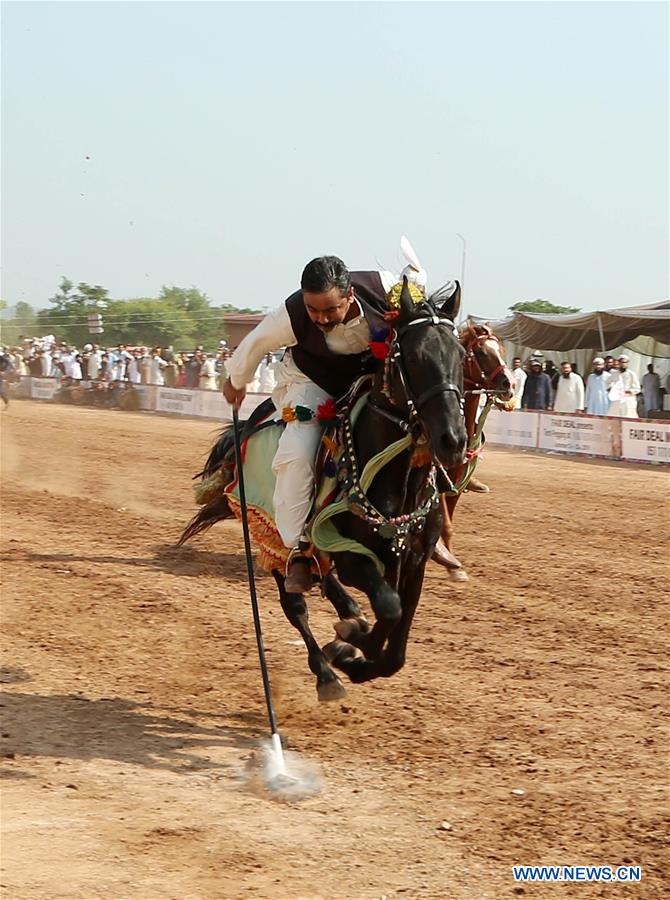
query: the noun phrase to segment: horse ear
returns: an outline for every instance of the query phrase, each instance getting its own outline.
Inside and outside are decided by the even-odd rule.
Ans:
[[[441,313],[454,322],[459,314],[461,303],[461,287],[458,281],[452,281],[442,286],[431,295],[430,299],[434,306],[438,308]]]
[[[399,303],[400,312],[403,317],[408,317],[414,314],[415,310],[414,302],[409,289],[407,276],[403,276],[402,289],[400,294]]]

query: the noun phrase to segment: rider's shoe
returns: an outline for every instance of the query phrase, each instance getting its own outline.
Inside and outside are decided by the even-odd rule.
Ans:
[[[483,493],[488,493],[492,491],[489,486],[473,478],[472,478],[467,486],[466,490],[470,492]]]
[[[284,585],[286,591],[290,593],[305,593],[311,590],[313,583],[310,560],[306,557],[301,555],[297,555],[292,557],[289,563]]]

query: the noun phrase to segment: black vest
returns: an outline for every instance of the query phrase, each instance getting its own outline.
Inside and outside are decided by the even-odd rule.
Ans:
[[[368,350],[358,354],[347,354],[335,353],[328,348],[325,335],[311,320],[305,308],[302,291],[296,291],[285,302],[297,343],[290,351],[297,367],[315,383],[333,397],[338,398],[345,394],[358,377],[374,369],[376,362]],[[379,272],[351,272],[355,295],[371,328],[384,324],[383,314],[388,310],[386,295]]]

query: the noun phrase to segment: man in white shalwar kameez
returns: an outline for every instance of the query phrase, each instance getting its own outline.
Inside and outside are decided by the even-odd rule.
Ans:
[[[88,359],[88,380],[94,380],[98,379],[100,373],[102,358],[102,353],[98,345],[94,344]]]
[[[659,410],[662,408],[661,387],[660,378],[654,371],[653,363],[647,366],[647,373],[643,376],[641,385],[644,401],[645,415],[652,411]]]
[[[130,383],[137,384],[141,383],[141,375],[140,368],[141,354],[137,351],[131,355],[128,365],[128,379]]]
[[[567,413],[573,413],[584,409],[584,384],[582,378],[577,374],[573,372],[569,362],[565,361],[561,363],[561,373],[558,379],[556,389],[554,401],[554,412]]]
[[[260,367],[259,384],[259,389],[261,393],[272,393],[276,385],[276,381],[274,373],[274,362],[271,354],[267,354]]]
[[[607,416],[609,413],[610,399],[607,391],[609,382],[609,375],[605,370],[605,360],[601,357],[596,357],[593,361],[593,371],[589,376],[587,380],[585,396],[585,410],[587,414],[599,416]]]
[[[203,358],[200,371],[199,380],[199,387],[203,390],[217,390],[217,374],[215,361],[210,354],[203,354]]]
[[[611,370],[608,387],[610,402],[609,415],[624,418],[637,418],[637,395],[642,391],[637,374],[628,368],[629,358],[626,354],[619,357],[619,368]]]
[[[515,381],[515,387],[513,399],[515,409],[521,409],[524,386],[528,375],[522,367],[522,362],[521,358],[513,358],[512,371]]]

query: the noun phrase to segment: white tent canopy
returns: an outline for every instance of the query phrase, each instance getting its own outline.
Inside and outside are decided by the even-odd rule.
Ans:
[[[670,299],[656,304],[618,309],[564,315],[515,312],[513,316],[491,323],[493,329],[500,338],[513,343],[538,350],[566,351],[584,349],[605,352],[629,343],[639,338],[650,338],[656,343],[670,344]],[[640,346],[639,352],[652,348]]]
[[[581,374],[590,372],[593,357],[607,353],[616,356],[624,352],[630,356],[630,366],[641,377],[652,362],[663,380],[670,372],[670,300],[655,304],[620,309],[563,315],[549,315],[517,313],[505,319],[489,322],[494,331],[503,341],[508,360],[519,357],[526,363],[531,355],[538,352],[558,365],[563,360],[569,360]],[[490,321],[480,317],[472,316],[473,321]]]

